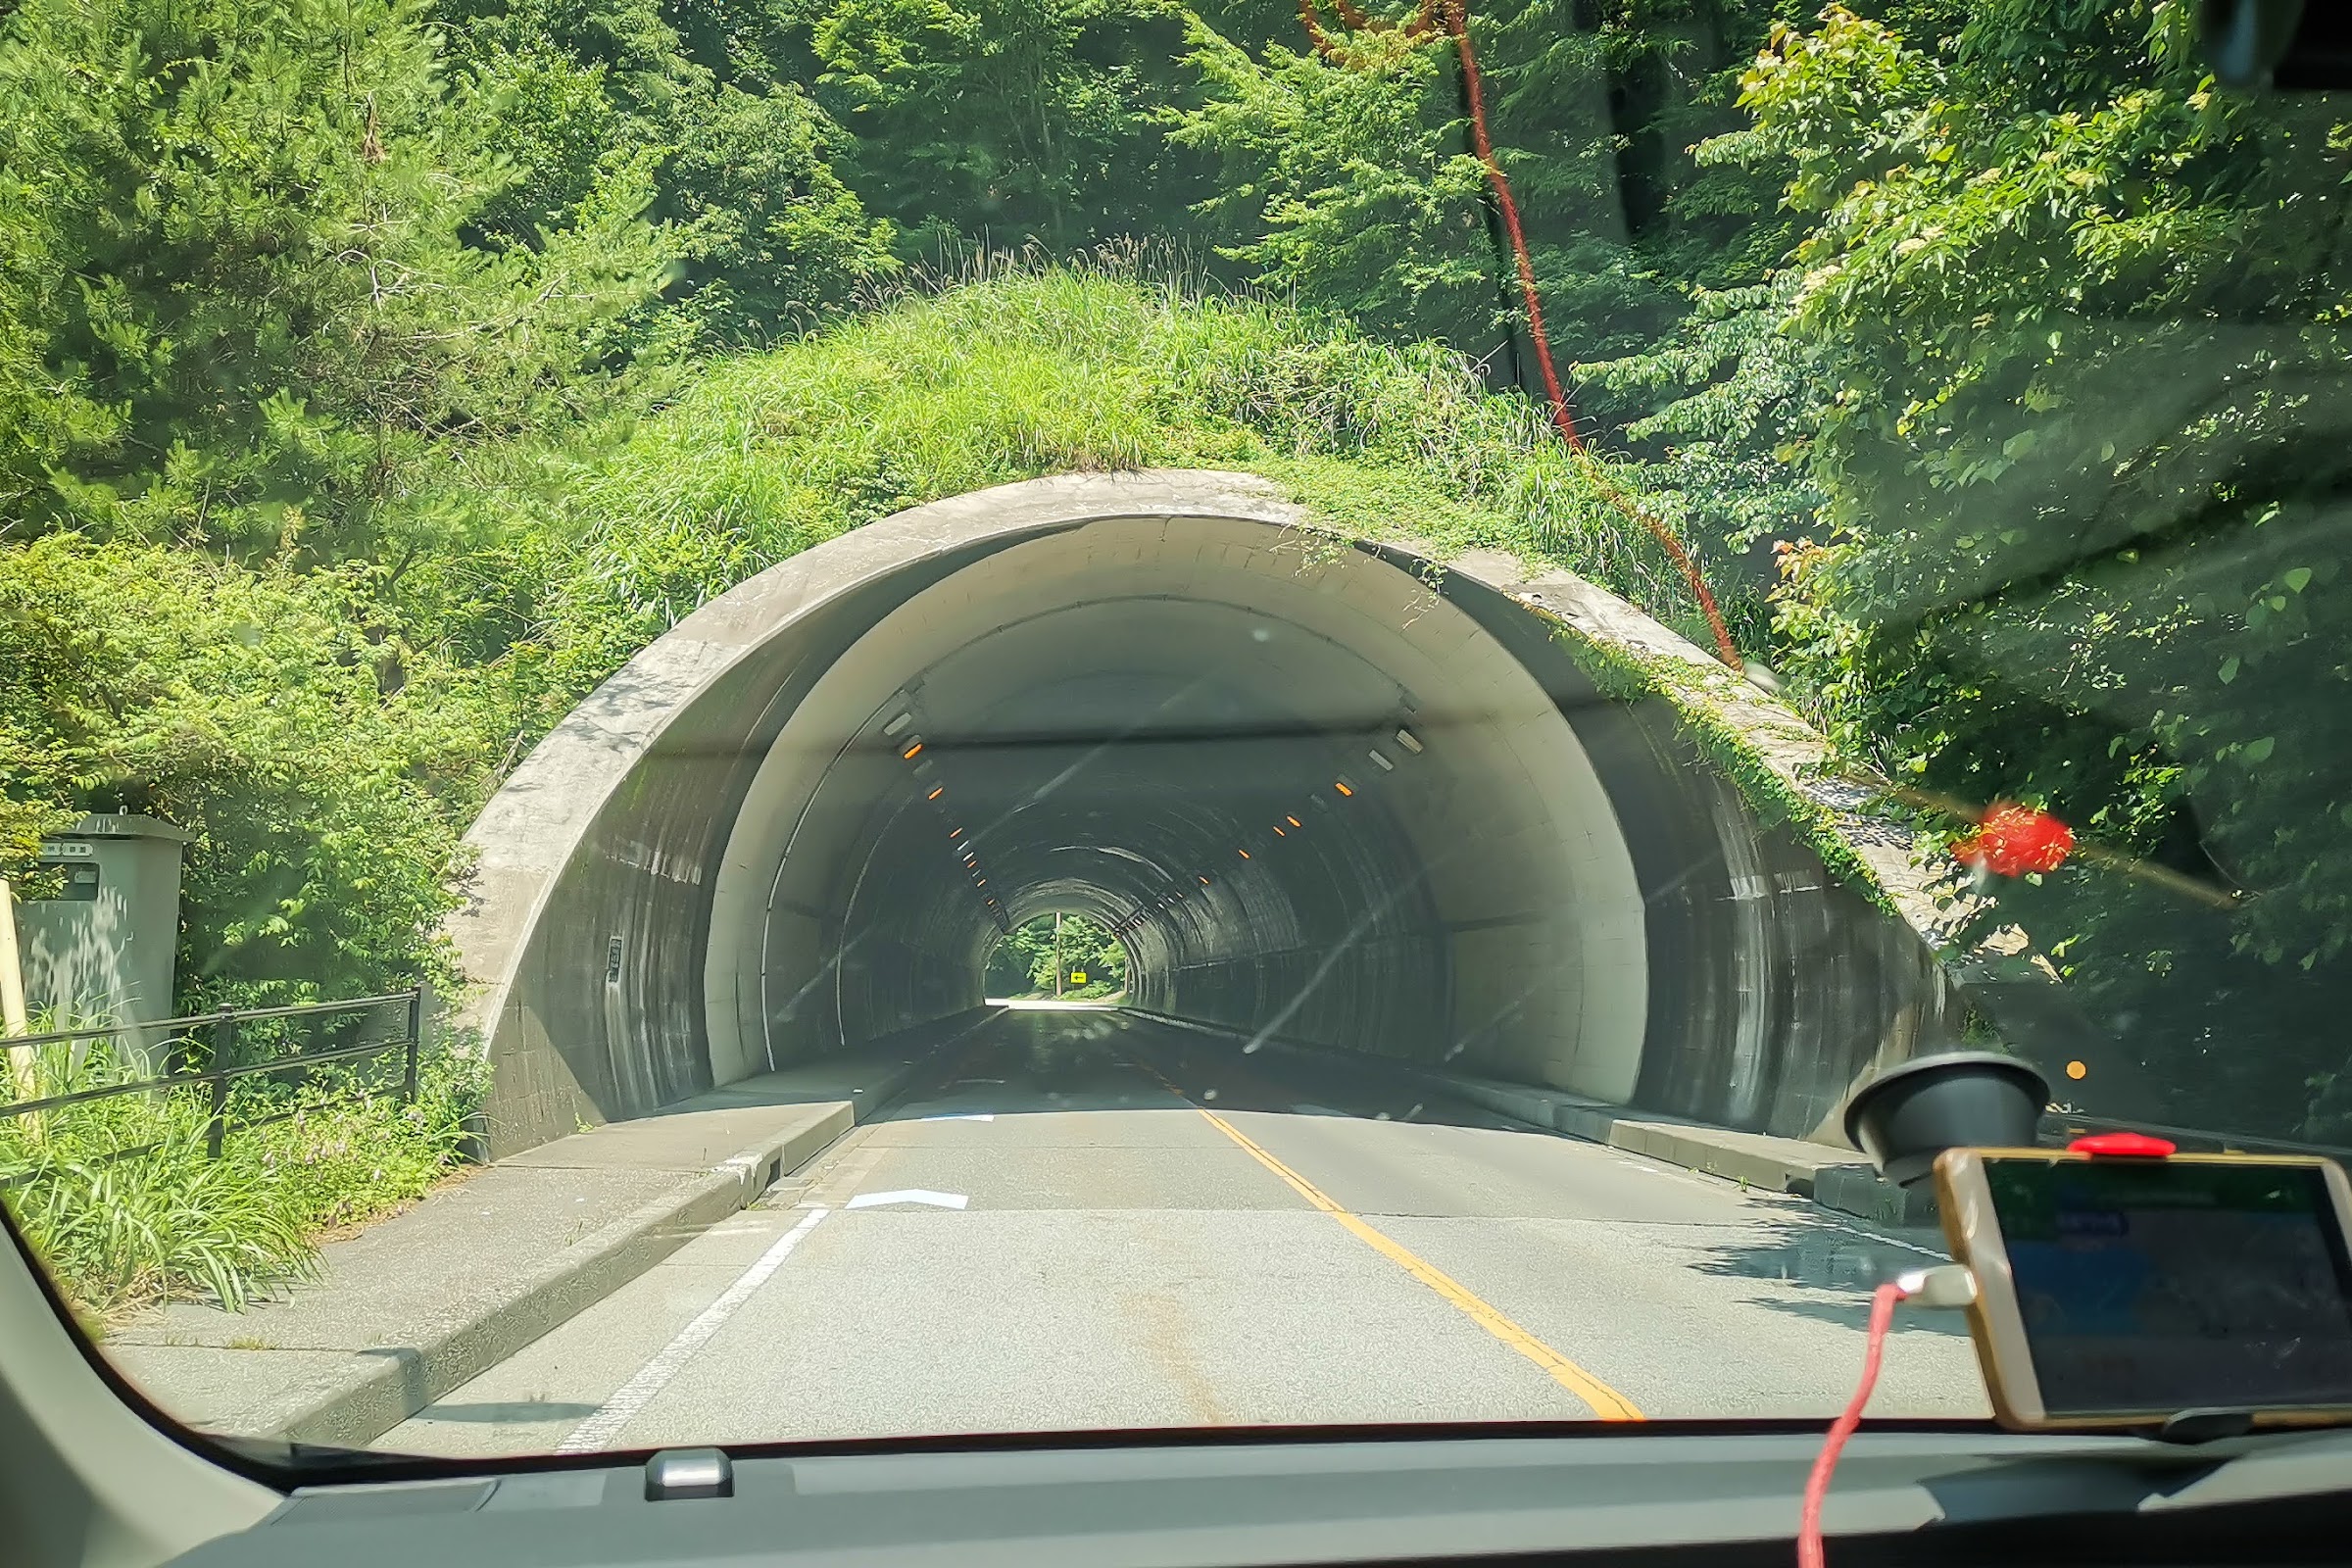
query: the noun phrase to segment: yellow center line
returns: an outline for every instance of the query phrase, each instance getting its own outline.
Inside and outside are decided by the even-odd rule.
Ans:
[[[1506,1347],[1528,1359],[1592,1409],[1599,1419],[1636,1421],[1645,1419],[1633,1402],[1450,1277],[1336,1201],[1215,1112],[1196,1104],[1192,1108],[1319,1210],[1329,1214],[1353,1235],[1434,1292]],[[1137,1063],[1189,1103],[1189,1097],[1147,1064]]]

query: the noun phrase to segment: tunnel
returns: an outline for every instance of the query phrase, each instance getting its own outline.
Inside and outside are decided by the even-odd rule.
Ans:
[[[1312,529],[1262,481],[1226,473],[1161,472],[1035,480],[914,509],[803,553],[706,604],[604,683],[517,767],[469,833],[479,860],[452,932],[469,983],[454,1013],[490,1056],[490,1147],[501,1152],[810,1058],[876,1049],[980,1007],[985,961],[1004,933],[1046,911],[1080,912],[1115,932],[1128,954],[1127,1005],[1249,1041],[1396,1059],[1763,1131],[1819,1136],[1856,1073],[1952,1028],[1953,991],[1920,935],[1834,878],[1796,836],[1765,820],[1659,703],[1603,698],[1560,626],[1487,572]]]

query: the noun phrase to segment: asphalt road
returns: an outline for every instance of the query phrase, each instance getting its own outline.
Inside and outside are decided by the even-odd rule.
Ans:
[[[1370,1068],[1346,1070],[1108,1011],[1008,1011],[944,1054],[929,1081],[841,1142],[810,1171],[377,1441],[387,1450],[465,1454],[919,1434],[1209,1424],[1828,1416],[1845,1403],[1860,1364],[1867,1295],[1875,1281],[1938,1256],[1932,1233],[1874,1233],[1801,1202],[1513,1125]],[[1982,1417],[1983,1386],[1957,1316],[1920,1313],[1898,1319],[1873,1414]]]

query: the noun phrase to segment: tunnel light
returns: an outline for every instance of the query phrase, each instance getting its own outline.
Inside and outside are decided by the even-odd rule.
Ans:
[[[1343,797],[1352,797],[1355,792],[1346,779],[1335,780],[1334,788]]]
[[[1370,760],[1384,771],[1394,771],[1395,763],[1376,748],[1367,753]]]
[[[1249,853],[1246,849],[1237,851],[1241,858],[1246,860],[1251,858]]]
[[[1205,875],[1198,875],[1198,881],[1202,886],[1206,886],[1210,885],[1210,879]]]
[[[924,744],[918,737],[902,751],[903,760],[912,760],[924,750]]]
[[[963,829],[959,826],[953,828],[949,836],[951,841],[962,835]],[[934,799],[938,792],[935,792]]]
[[[1277,836],[1283,837],[1287,837],[1287,831],[1282,827],[1277,824],[1273,829]]]
[[[1397,744],[1410,754],[1420,755],[1424,750],[1424,744],[1408,729],[1398,728],[1394,735]]]
[[[895,737],[906,729],[914,721],[910,710],[901,713],[892,719],[884,726],[883,733],[886,737]]]
[[[1293,828],[1301,828],[1303,824],[1298,818],[1286,814],[1286,819]]]
[[[944,795],[944,786],[937,786],[930,790],[925,798],[930,801],[935,801]]]

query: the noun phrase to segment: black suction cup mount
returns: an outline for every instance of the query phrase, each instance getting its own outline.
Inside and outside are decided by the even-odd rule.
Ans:
[[[1885,1070],[1852,1092],[1843,1112],[1844,1131],[1886,1179],[1908,1188],[1928,1178],[1936,1154],[1951,1147],[2031,1147],[2036,1143],[2039,1119],[2048,1102],[2047,1082],[2035,1068],[2017,1058],[1985,1051],[1934,1055],[1910,1060]]]

